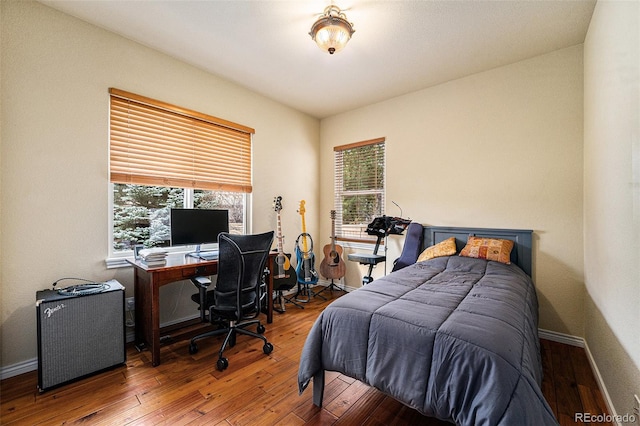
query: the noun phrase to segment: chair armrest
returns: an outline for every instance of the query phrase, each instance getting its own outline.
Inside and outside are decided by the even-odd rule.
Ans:
[[[200,276],[191,279],[192,283],[198,288],[204,288],[204,289],[208,288],[211,283],[211,281],[208,277]]]
[[[200,276],[189,279],[199,291],[198,298],[193,300],[200,305],[200,318],[202,322],[206,322],[205,310],[207,289],[211,283],[211,280],[207,277],[203,276]]]

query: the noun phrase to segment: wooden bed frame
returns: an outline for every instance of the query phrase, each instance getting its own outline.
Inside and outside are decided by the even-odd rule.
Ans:
[[[422,249],[443,241],[453,236],[456,238],[456,246],[458,253],[464,247],[469,236],[485,237],[490,238],[508,239],[514,241],[514,247],[511,253],[511,262],[519,266],[527,275],[532,276],[532,240],[533,230],[527,230],[500,229],[434,226],[424,225],[423,228],[423,245]]]

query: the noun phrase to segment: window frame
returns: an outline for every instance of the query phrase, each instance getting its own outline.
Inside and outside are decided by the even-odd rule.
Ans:
[[[357,237],[353,237],[345,236],[343,232],[343,209],[342,198],[345,193],[354,192],[376,194],[380,194],[380,212],[375,217],[380,216],[385,214],[386,185],[386,137],[382,137],[374,139],[367,140],[334,147],[334,209],[336,210],[335,229],[337,240],[348,243],[352,246],[356,247],[361,244],[373,244],[377,241],[375,236],[364,235],[367,223],[358,224],[363,228],[360,232],[361,236]],[[344,178],[341,152],[366,147],[372,145],[382,145],[383,174],[382,181],[382,188],[378,190],[356,191],[345,191],[343,188]]]
[[[134,249],[115,251],[113,246],[114,230],[114,183],[110,181],[108,185],[109,191],[108,242],[109,246],[108,256],[105,261],[107,269],[131,266],[128,262],[128,259],[134,259]],[[251,217],[249,213],[251,210],[252,194],[248,193],[244,193],[244,204],[243,215],[244,233],[249,233],[252,228]],[[193,208],[194,194],[195,189],[189,188],[182,188],[185,190],[183,202],[183,208]],[[170,254],[185,254],[193,251],[194,246],[178,246],[172,247],[163,247]],[[204,250],[216,249],[216,243],[210,243],[204,244],[200,247]]]
[[[193,208],[194,194],[197,190],[209,191],[236,192],[244,194],[243,224],[245,234],[253,227],[250,220],[253,171],[252,157],[254,129],[246,126],[160,101],[114,88],[110,88],[109,125],[109,166],[108,199],[109,207],[108,230],[108,257],[106,261],[107,268],[129,266],[127,260],[134,257],[133,249],[119,251],[115,251],[113,246],[114,232],[114,184],[119,183],[146,186],[161,186],[169,188],[182,188],[184,191],[183,208]],[[202,128],[211,127],[214,134],[207,133],[204,140],[192,135],[192,142],[186,141],[179,142],[178,151],[184,151],[183,147],[188,147],[198,154],[197,145],[213,147],[207,151],[217,151],[219,147],[242,150],[239,155],[243,158],[233,161],[232,168],[239,162],[242,168],[232,174],[240,176],[239,180],[225,180],[228,170],[224,170],[221,175],[222,180],[213,179],[203,180],[194,166],[193,176],[185,178],[167,179],[161,171],[155,174],[136,175],[137,170],[133,168],[127,171],[129,175],[123,174],[122,155],[118,158],[113,157],[114,138],[122,138],[122,116],[114,119],[114,105],[118,105],[121,115],[123,104],[129,102],[151,114],[158,112],[160,116],[149,120],[149,127],[155,127],[157,141],[151,140],[150,145],[160,145],[162,150],[166,152],[165,146],[172,146],[172,137],[170,128],[168,138],[162,130],[157,131],[157,122],[167,117],[169,121],[168,128],[175,127],[174,116],[180,123],[191,122],[196,129],[193,133],[201,133]],[[169,253],[181,253],[190,251],[188,246],[166,248]],[[182,124],[178,124],[179,132],[186,133]],[[144,135],[140,146],[147,144]],[[143,117],[142,124],[146,124],[147,118]],[[153,161],[166,162],[163,158]],[[114,121],[120,128],[114,129]],[[135,129],[131,139],[135,141]],[[215,243],[204,246],[215,247]],[[190,147],[191,142],[196,148]],[[113,168],[115,161],[117,169]],[[144,156],[145,161],[150,157]]]

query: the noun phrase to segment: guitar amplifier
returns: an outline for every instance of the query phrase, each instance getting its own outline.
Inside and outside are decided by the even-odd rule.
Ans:
[[[126,362],[124,310],[124,287],[117,281],[111,280],[95,286],[89,291],[81,289],[43,290],[36,293],[38,352],[38,387],[40,392],[101,371]]]

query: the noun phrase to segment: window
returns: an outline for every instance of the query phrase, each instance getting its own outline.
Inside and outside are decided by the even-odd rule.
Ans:
[[[366,233],[366,228],[373,218],[384,214],[385,172],[385,137],[336,147],[334,148],[335,178],[336,235],[343,240],[373,240],[376,239]]]
[[[170,243],[170,208],[178,208],[224,209],[229,211],[229,227],[231,233],[241,234],[245,232],[246,195],[244,193],[215,191],[195,190],[188,188],[177,188],[113,183],[113,206],[112,249],[113,253],[132,250],[135,245],[141,244],[147,247],[168,247]]]
[[[169,219],[171,207],[229,209],[230,232],[246,233],[247,194],[251,193],[251,137],[253,129],[203,114],[116,89],[110,89],[110,178],[112,191],[111,254],[128,254],[137,243],[150,247],[162,247],[170,245]]]

